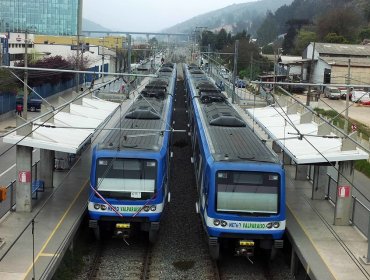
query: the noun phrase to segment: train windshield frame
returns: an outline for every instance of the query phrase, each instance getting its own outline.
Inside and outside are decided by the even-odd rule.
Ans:
[[[100,158],[96,161],[95,184],[96,188],[105,198],[112,198],[132,200],[150,199],[156,194],[157,168],[158,164],[156,160],[150,159],[113,158]]]
[[[215,207],[217,212],[238,214],[245,215],[267,215],[265,216],[279,214],[280,204],[280,191],[281,185],[280,183],[281,179],[279,173],[263,172],[237,171],[218,171],[216,174],[216,205]]]

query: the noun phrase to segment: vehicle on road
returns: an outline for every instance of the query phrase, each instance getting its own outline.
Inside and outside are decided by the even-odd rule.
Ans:
[[[246,86],[246,82],[244,80],[238,79],[235,81],[235,86],[239,88],[245,88]]]
[[[30,97],[28,98],[27,107],[27,111],[35,112],[36,111],[40,111],[41,109],[42,100],[40,99],[38,99]],[[19,104],[23,106],[23,96],[17,96],[16,99],[16,104],[17,106]]]
[[[360,90],[353,90],[352,93],[351,97],[351,101],[357,103],[357,102],[366,103],[370,101],[370,92],[368,92]]]
[[[230,79],[230,75],[229,71],[224,68],[222,68],[219,73],[222,78],[226,80],[229,80]]]
[[[347,91],[347,87],[338,87],[339,91],[340,89],[341,94],[340,98],[344,100],[346,99]],[[349,100],[351,100],[351,99],[353,88],[350,88],[349,95]]]
[[[221,81],[216,82],[216,86],[222,91],[225,91],[225,87],[224,83],[220,80]]]
[[[326,97],[330,99],[340,99],[341,95],[341,91],[336,87],[328,86],[329,87],[325,87],[324,92],[324,97]]]
[[[302,85],[297,84],[295,85],[289,85],[287,86],[288,90],[292,93],[304,93],[304,92],[306,89],[306,87]]]

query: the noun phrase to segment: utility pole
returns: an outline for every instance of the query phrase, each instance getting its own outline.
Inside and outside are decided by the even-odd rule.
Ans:
[[[24,76],[24,85],[23,106],[23,118],[27,120],[28,94],[28,73],[27,69],[28,65],[28,31],[26,28],[25,33],[25,40],[24,38],[25,46],[24,65],[25,69]]]
[[[252,80],[253,74],[252,76],[253,71],[252,73],[253,67],[253,52],[251,52],[251,56],[250,71],[250,81],[252,81]]]
[[[234,57],[234,61],[233,78],[233,85],[232,100],[233,105],[235,102],[235,85],[237,73],[237,66],[238,54],[238,50],[239,40],[236,40],[235,43]]]
[[[312,54],[310,64],[310,69],[309,82],[312,83],[313,73],[313,64],[314,58],[315,46],[315,42],[313,43],[313,47]],[[309,86],[308,89],[306,101],[306,106],[309,106],[310,104],[311,90],[311,86]]]
[[[211,53],[211,46],[212,45],[208,44],[208,60],[207,58],[208,62],[208,73],[212,74],[211,61],[210,57]]]
[[[127,71],[130,75],[131,72],[131,36],[129,33],[127,36],[128,43],[127,64]],[[126,86],[127,95],[127,99],[131,98],[129,96],[129,94],[131,89],[130,84],[130,76],[128,78],[128,82]]]
[[[80,48],[81,48],[81,52],[83,51],[81,47],[80,40],[80,36],[82,28],[82,6],[83,2],[82,0],[78,0],[78,9],[77,28],[77,41],[76,60],[76,70],[80,70]],[[78,94],[80,90],[80,74],[78,73],[76,73],[76,93]]]
[[[105,41],[106,43],[104,36],[102,40],[99,40],[99,42],[101,42],[103,44],[102,49],[102,73],[103,71],[102,77],[102,81],[104,84],[104,80],[105,74],[104,76],[105,68]]]
[[[115,50],[116,55],[115,64],[115,71],[117,74],[118,70],[117,67],[118,69],[118,42],[119,38],[117,37],[118,38],[114,38],[116,39]]]
[[[346,104],[345,106],[346,108],[345,113],[345,117],[344,132],[347,133],[348,131],[348,126],[349,104],[349,100],[350,88],[351,87],[347,86],[346,100]],[[349,57],[348,62],[348,68],[347,80],[346,82],[348,86],[350,83],[350,72],[351,64],[351,60]]]

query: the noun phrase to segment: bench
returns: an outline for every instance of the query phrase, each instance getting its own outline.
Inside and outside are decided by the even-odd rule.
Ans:
[[[32,183],[32,192],[31,190],[32,195],[32,199],[37,199],[38,197],[38,192],[44,192],[44,181],[42,180],[34,180]]]

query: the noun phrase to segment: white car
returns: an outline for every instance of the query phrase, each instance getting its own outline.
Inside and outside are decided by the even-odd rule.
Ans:
[[[351,101],[354,102],[369,102],[370,100],[370,93],[368,92],[358,90],[354,90],[350,93],[352,93],[351,97]]]
[[[330,99],[340,99],[341,95],[341,91],[336,87],[333,87],[329,86],[324,89],[324,96]]]

